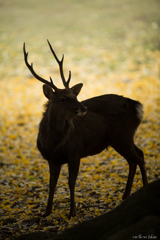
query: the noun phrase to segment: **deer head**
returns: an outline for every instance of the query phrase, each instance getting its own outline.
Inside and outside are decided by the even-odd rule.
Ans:
[[[51,51],[59,66],[60,74],[63,84],[65,88],[64,89],[60,89],[55,86],[51,77],[50,76],[50,81],[48,81],[37,75],[33,68],[33,63],[29,64],[28,61],[28,51],[26,54],[25,46],[25,42],[23,48],[24,54],[24,58],[26,66],[27,66],[34,77],[45,84],[43,86],[43,92],[46,98],[49,100],[52,111],[54,109],[64,120],[68,120],[72,119],[78,115],[78,116],[82,116],[86,113],[87,109],[87,107],[85,106],[77,100],[77,96],[81,90],[81,89],[83,85],[82,83],[77,84],[74,86],[70,88],[69,85],[71,78],[71,71],[69,71],[69,76],[67,82],[65,79],[63,71],[63,65],[64,55],[62,55],[62,57],[61,62],[58,58],[53,50],[51,45],[47,39]]]

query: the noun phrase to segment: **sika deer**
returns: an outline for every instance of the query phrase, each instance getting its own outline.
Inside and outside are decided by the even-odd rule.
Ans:
[[[144,185],[147,185],[147,178],[144,159],[143,151],[138,148],[134,143],[133,139],[135,132],[142,120],[142,116],[143,112],[141,103],[137,101],[114,94],[110,94],[99,96],[79,102],[77,97],[83,85],[82,83],[76,85],[70,88],[69,85],[71,77],[71,72],[69,72],[69,76],[66,82],[63,71],[63,56],[60,62],[50,44],[48,40],[48,42],[50,49],[59,66],[61,78],[65,89],[60,89],[55,86],[51,78],[49,82],[36,74],[33,68],[33,64],[28,64],[28,54],[25,49],[25,42],[23,47],[25,63],[35,78],[44,83],[43,88],[44,95],[48,99],[42,119],[39,126],[39,131],[37,141],[37,146],[43,157],[48,161],[50,172],[50,188],[47,208],[44,216],[49,215],[52,211],[53,197],[60,171],[61,165],[67,163],[69,168],[69,184],[71,201],[69,217],[76,215],[76,210],[74,196],[74,190],[81,158],[96,154],[107,148],[109,146],[113,147],[116,151],[126,159],[129,165],[129,173],[125,191],[122,199],[126,199],[130,194],[133,181],[136,170],[137,164],[140,168]]]

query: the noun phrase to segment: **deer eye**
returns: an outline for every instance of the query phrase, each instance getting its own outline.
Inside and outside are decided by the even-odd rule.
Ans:
[[[60,101],[63,102],[65,102],[67,100],[63,97],[61,97]]]

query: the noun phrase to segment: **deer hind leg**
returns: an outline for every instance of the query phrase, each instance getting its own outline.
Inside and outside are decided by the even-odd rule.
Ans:
[[[142,174],[143,184],[144,185],[148,184],[148,182],[147,177],[145,164],[143,151],[140,149],[135,145],[134,146],[136,151],[138,155],[141,159],[142,161],[141,160],[138,164],[140,168],[141,174]]]
[[[137,163],[139,166],[141,171],[143,182],[144,185],[148,183],[147,178],[145,167],[145,165],[143,151],[138,148],[133,142],[132,144],[125,146],[125,150],[124,147],[124,146],[120,148],[115,148],[115,150],[123,156],[127,161],[129,165],[129,173],[127,182],[126,186],[125,191],[122,198],[123,200],[127,198],[130,194],[134,178],[136,171]]]
[[[61,167],[61,165],[54,164],[52,161],[47,162],[49,163],[50,177],[49,195],[48,202],[45,214],[43,216],[45,217],[52,213],[52,211],[53,199],[56,186],[58,180]]]
[[[130,195],[132,186],[133,184],[134,177],[136,172],[137,164],[137,163],[131,160],[126,158],[127,162],[128,160],[129,168],[129,173],[127,182],[126,186],[125,191],[122,198],[123,200],[125,199]]]

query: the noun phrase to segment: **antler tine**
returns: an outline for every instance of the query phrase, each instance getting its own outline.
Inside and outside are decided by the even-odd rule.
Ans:
[[[61,78],[64,86],[66,87],[64,88],[69,88],[69,84],[71,77],[71,71],[69,71],[69,76],[67,82],[65,79],[63,71],[63,65],[64,55],[62,55],[62,57],[61,61],[59,60],[54,51],[48,39],[47,41],[48,43],[51,51],[55,58],[59,66]]]
[[[54,85],[52,80],[50,76],[50,82],[44,79],[37,75],[33,68],[33,63],[31,63],[31,66],[28,62],[28,51],[26,54],[25,43],[24,41],[23,50],[24,54],[24,58],[26,66],[27,66],[34,77],[40,81],[46,84],[52,88],[56,91],[58,88]]]
[[[71,76],[71,71],[69,71],[69,76],[67,82],[68,87],[70,82]]]

